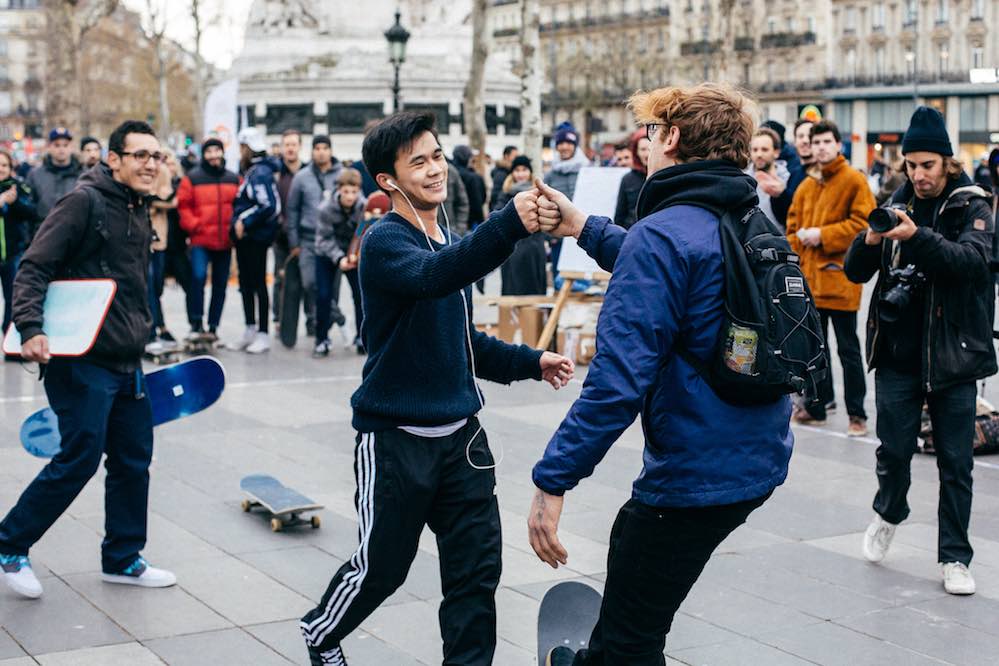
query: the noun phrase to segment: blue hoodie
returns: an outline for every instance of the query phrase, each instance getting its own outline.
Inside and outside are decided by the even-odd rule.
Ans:
[[[766,406],[738,407],[721,401],[693,368],[671,351],[679,338],[694,355],[707,359],[715,347],[722,320],[723,262],[716,210],[742,210],[757,204],[755,181],[729,162],[709,161],[678,165],[658,172],[649,179],[638,201],[638,222],[628,231],[599,216],[588,218],[579,245],[605,269],[613,273],[598,321],[597,350],[579,399],[575,402],[532,473],[536,487],[559,496],[589,474],[640,412],[645,436],[644,468],[633,486],[633,498],[642,503],[663,508],[722,505],[761,497],[785,480],[793,442],[789,424],[792,403],[786,397]]]
[[[243,221],[246,238],[269,245],[275,239],[279,226],[279,215],[281,211],[281,203],[274,174],[280,172],[280,163],[274,158],[265,157],[254,159],[244,177],[233,203],[233,215],[230,233],[235,240],[234,228],[237,221]]]

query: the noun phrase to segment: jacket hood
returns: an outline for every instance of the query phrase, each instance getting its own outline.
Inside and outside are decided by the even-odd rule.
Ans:
[[[76,156],[72,154],[69,165],[63,166],[58,166],[54,164],[50,155],[46,155],[43,159],[43,165],[45,169],[56,173],[70,171],[80,171],[83,167]]]
[[[453,160],[456,165],[460,167],[467,168],[468,164],[471,159],[473,154],[471,149],[465,145],[459,145],[454,148],[453,155]]]
[[[557,173],[566,174],[577,173],[584,166],[588,165],[589,162],[582,150],[577,147],[575,154],[569,160],[561,161],[553,161],[551,169]],[[558,159],[556,153],[556,160]]]
[[[128,201],[144,200],[148,196],[139,193],[114,179],[110,167],[103,164],[99,164],[84,172],[77,181],[77,186],[89,186],[96,189],[109,198],[120,200],[127,205]]]
[[[746,174],[732,162],[721,160],[709,160],[679,164],[656,172],[646,181],[639,195],[637,206],[637,220],[665,208],[678,205],[691,205],[719,212],[730,210],[746,210],[758,204],[756,190],[757,184],[754,178]]]

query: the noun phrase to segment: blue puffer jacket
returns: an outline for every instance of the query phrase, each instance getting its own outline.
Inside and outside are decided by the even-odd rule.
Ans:
[[[280,169],[280,164],[274,158],[256,158],[248,169],[240,186],[233,204],[233,215],[230,234],[235,242],[235,225],[237,221],[243,221],[245,233],[244,238],[267,244],[272,243],[279,228],[279,215],[281,211],[281,203],[277,188],[275,175]]]
[[[633,486],[633,498],[645,504],[663,507],[713,506],[752,499],[765,495],[785,480],[793,442],[789,426],[791,403],[787,397],[767,406],[739,407],[722,402],[691,366],[672,353],[675,341],[681,338],[692,353],[706,359],[714,348],[721,326],[723,273],[717,210],[741,210],[756,204],[756,182],[728,161],[688,163],[659,171],[648,180],[638,201],[638,222],[627,232],[606,218],[590,217],[578,242],[605,269],[613,273],[598,321],[597,350],[582,391],[533,470],[533,483],[550,494],[562,494],[588,475],[640,411],[645,435],[644,468]]]

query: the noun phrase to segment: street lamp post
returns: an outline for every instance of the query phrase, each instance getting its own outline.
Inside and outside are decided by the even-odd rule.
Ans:
[[[393,111],[397,113],[400,109],[399,95],[400,91],[399,73],[401,65],[405,62],[406,46],[411,34],[400,23],[401,12],[397,9],[395,13],[395,23],[384,34],[389,44],[390,63],[394,66],[394,80],[392,89],[393,95]]]

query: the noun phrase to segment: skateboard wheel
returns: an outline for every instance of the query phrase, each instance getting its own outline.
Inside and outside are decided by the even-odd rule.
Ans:
[[[273,532],[279,532],[283,529],[283,524],[281,520],[277,518],[273,518],[271,521],[271,528]]]
[[[312,516],[310,520],[311,527],[314,529],[318,529],[321,525],[321,520],[319,516]]]
[[[252,507],[252,503],[248,500],[243,500],[241,503],[241,507],[244,512],[250,512]]]

